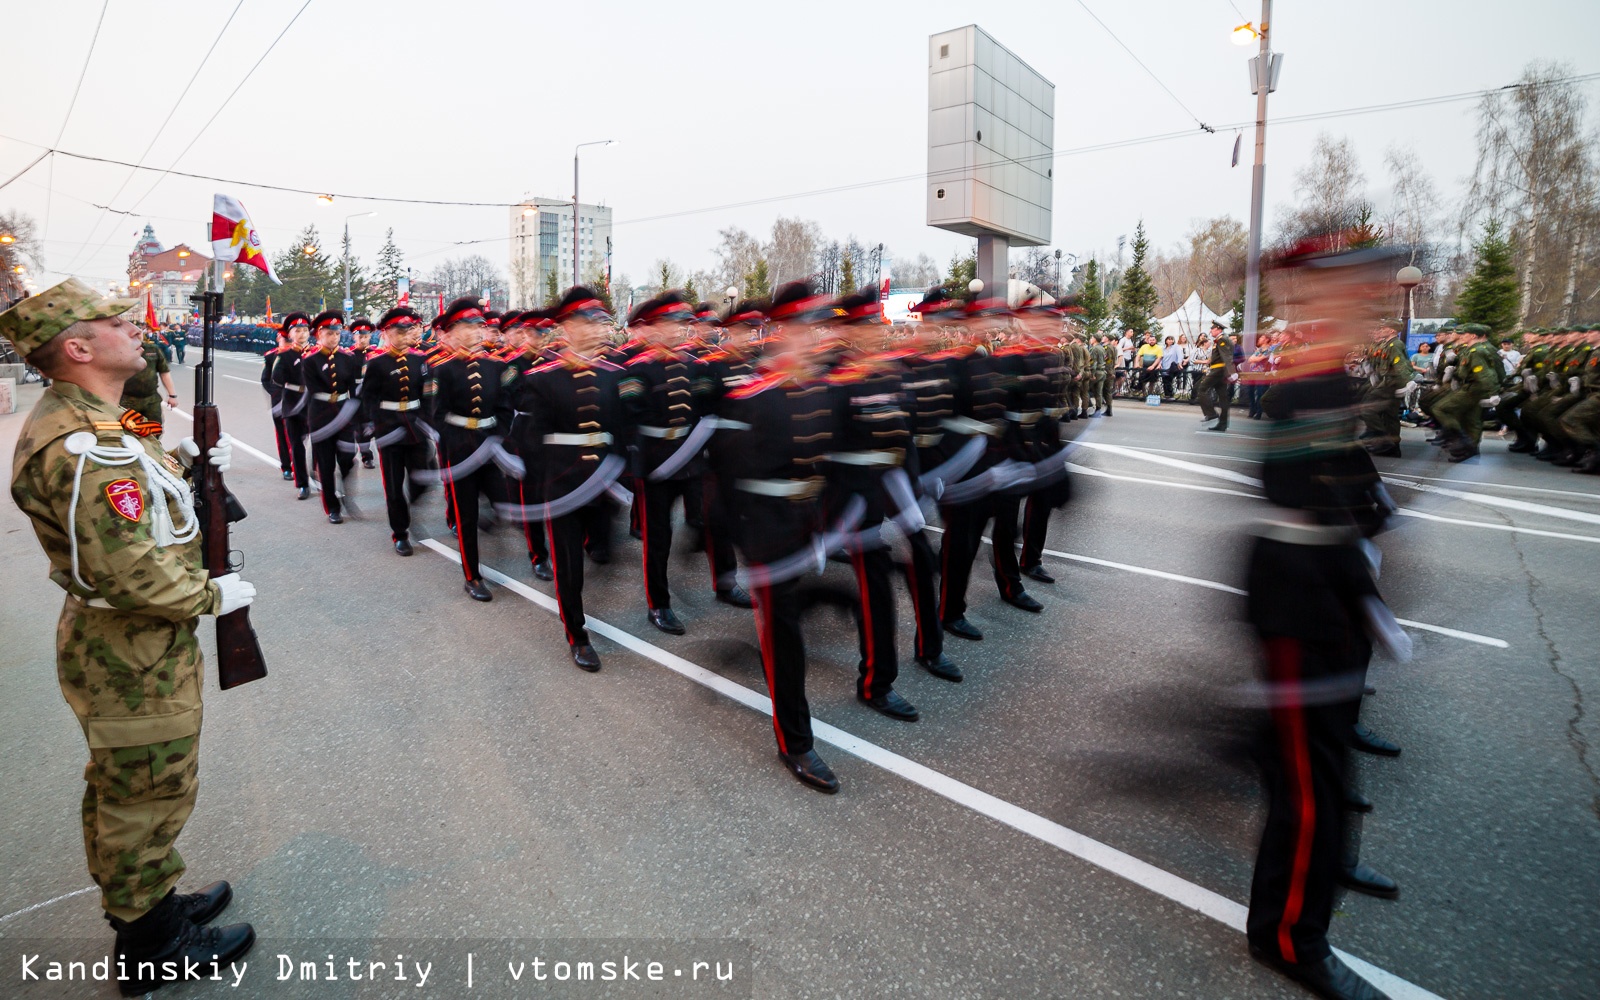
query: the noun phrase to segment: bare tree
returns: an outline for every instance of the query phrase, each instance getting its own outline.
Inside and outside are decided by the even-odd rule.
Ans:
[[[808,277],[816,271],[816,256],[824,238],[821,228],[815,221],[796,218],[780,217],[773,224],[770,241],[761,249],[769,264],[770,279],[774,285]]]
[[[754,271],[757,261],[763,259],[762,246],[751,234],[739,227],[730,227],[720,231],[721,243],[712,250],[717,258],[717,265],[713,272],[715,276],[715,287],[724,288],[730,286],[743,287],[745,276]]]
[[[1478,106],[1478,158],[1460,218],[1460,233],[1476,232],[1482,222],[1497,218],[1513,232],[1521,286],[1521,324],[1572,323],[1578,310],[1595,300],[1597,268],[1594,238],[1600,217],[1596,204],[1596,168],[1593,137],[1584,131],[1586,101],[1577,84],[1564,79],[1572,74],[1568,65],[1531,63],[1515,86],[1486,94]]]
[[[495,264],[481,255],[472,255],[462,258],[449,258],[428,272],[427,282],[440,286],[447,302],[455,298],[464,297],[483,298],[486,294],[494,308],[505,308],[509,301],[509,290],[505,277]]]
[[[926,288],[938,283],[940,279],[940,271],[934,260],[923,251],[914,259],[892,258],[891,283],[895,286],[915,288]]]
[[[25,296],[25,270],[20,272],[15,269],[21,267],[31,270],[42,270],[44,262],[36,224],[31,217],[18,211],[0,214],[0,237],[10,237],[6,240],[0,240],[0,309]]]
[[[1339,233],[1354,225],[1366,204],[1365,191],[1366,180],[1353,145],[1347,137],[1335,140],[1329,133],[1320,133],[1313,148],[1311,161],[1297,171],[1295,179],[1296,206],[1286,211],[1280,221],[1278,239],[1279,244],[1295,242],[1304,236]]]

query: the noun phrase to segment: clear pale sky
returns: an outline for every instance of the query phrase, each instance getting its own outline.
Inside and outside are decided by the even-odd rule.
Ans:
[[[1248,218],[1250,129],[1239,168],[1229,168],[1233,131],[1207,135],[1078,4],[640,2],[536,4],[506,0],[315,0],[176,169],[351,194],[510,202],[527,195],[571,197],[573,144],[615,138],[583,153],[582,199],[612,205],[616,220],[614,272],[641,281],[663,255],[686,268],[710,267],[718,229],[735,224],[763,236],[778,214],[816,219],[829,236],[884,244],[898,258],[926,251],[942,264],[972,241],[925,226],[922,178],[728,209],[716,206],[921,173],[926,167],[927,35],[974,21],[1057,85],[1057,151],[1191,128],[1192,138],[1057,158],[1053,245],[1078,254],[1109,248],[1142,217],[1156,245],[1175,244],[1194,221],[1224,213]],[[1286,60],[1271,114],[1294,115],[1497,87],[1513,81],[1532,58],[1563,60],[1577,73],[1600,71],[1600,2],[1547,0],[1509,5],[1456,0],[1404,3],[1279,1],[1272,36]],[[504,267],[507,209],[381,205],[343,198],[326,208],[309,197],[213,183],[140,172],[119,195],[127,169],[56,158],[0,191],[0,211],[18,209],[46,222],[47,284],[68,270],[102,285],[121,279],[134,236],[148,220],[164,243],[203,242],[213,191],[226,190],[245,202],[271,251],[315,221],[332,251],[345,215],[376,208],[380,215],[350,222],[356,252],[369,263],[389,226],[419,275],[447,256],[478,251]],[[59,148],[137,161],[237,2],[214,0],[172,8],[112,0]],[[1227,0],[1088,4],[1199,118],[1214,125],[1253,119],[1243,49],[1230,44],[1229,29],[1244,19]],[[22,168],[61,131],[102,0],[2,0],[8,103],[0,117],[0,181]],[[1390,143],[1413,147],[1449,197],[1473,167],[1472,101],[1275,127],[1268,135],[1268,213],[1292,198],[1292,179],[1320,129],[1354,138],[1379,206],[1384,198],[1383,152]],[[167,168],[301,6],[301,0],[247,0],[145,162]],[[1235,0],[1250,21],[1260,6]],[[94,202],[135,214],[107,215]],[[1600,105],[1600,83],[1584,89]],[[461,248],[453,240],[497,240]]]

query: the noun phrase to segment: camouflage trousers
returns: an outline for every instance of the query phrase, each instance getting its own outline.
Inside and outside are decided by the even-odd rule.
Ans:
[[[172,890],[186,867],[173,845],[193,809],[197,786],[198,741],[201,724],[201,677],[203,666],[193,620],[179,623],[92,607],[70,596],[65,602],[57,633],[57,664],[62,693],[83,728],[90,755],[82,804],[82,832],[89,873],[101,890],[103,910],[126,921],[140,917]]]

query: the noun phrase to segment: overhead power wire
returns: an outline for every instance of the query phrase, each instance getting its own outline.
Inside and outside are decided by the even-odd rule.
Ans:
[[[1077,0],[1078,5],[1115,41],[1145,72],[1164,91],[1195,121],[1200,129],[1208,133],[1214,133],[1216,129],[1204,122],[1135,54],[1132,49],[1117,36],[1088,6],[1083,0]]]
[[[158,141],[196,81],[245,1],[238,0],[216,37],[145,149],[140,155],[137,162],[142,165]],[[102,206],[103,211],[97,218],[83,247],[92,243],[107,213],[133,215],[132,211],[121,211]],[[108,204],[117,200],[137,173],[137,169],[130,169],[115,193],[107,200]],[[75,266],[82,251],[81,247],[67,267]]]
[[[97,23],[67,110],[52,146],[59,146],[70,121],[97,44],[98,38],[109,4],[109,0],[104,0]],[[48,236],[53,198],[53,172],[54,158],[52,157],[49,166],[49,178],[47,184],[47,198],[44,227],[41,238]]]

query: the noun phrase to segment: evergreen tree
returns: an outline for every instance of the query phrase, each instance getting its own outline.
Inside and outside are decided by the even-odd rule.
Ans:
[[[744,299],[751,300],[768,297],[771,293],[769,271],[767,260],[763,257],[757,260],[754,270],[744,276]]]
[[[1230,331],[1236,343],[1243,333],[1244,322],[1246,285],[1241,284],[1235,299],[1229,305],[1232,315],[1230,323]],[[1265,283],[1261,283],[1258,290],[1258,331],[1268,328],[1273,320],[1272,311],[1274,307]]]
[[[1473,270],[1463,284],[1456,303],[1456,318],[1462,323],[1481,323],[1497,333],[1506,332],[1516,325],[1519,316],[1520,292],[1511,242],[1504,236],[1499,220],[1490,220],[1485,226],[1482,238],[1473,244],[1475,260]]]
[[[847,256],[842,260],[839,295],[851,295],[857,288],[854,263],[851,257]]]
[[[553,269],[547,273],[544,308],[555,308],[559,303],[561,296],[556,273]]]
[[[343,291],[345,284],[345,259],[348,254],[349,278],[348,285],[352,306],[346,322],[354,316],[368,314],[369,310],[378,299],[373,293],[370,280],[358,259],[351,250],[349,236],[344,235],[341,244],[341,257],[333,261],[333,274],[338,290],[333,297],[342,307]]]
[[[1079,318],[1088,333],[1094,335],[1103,333],[1106,321],[1111,313],[1103,290],[1097,261],[1091,258],[1085,267],[1083,275],[1083,285],[1079,295],[1079,306],[1082,311]]]
[[[386,232],[386,239],[377,256],[376,273],[374,277],[375,295],[371,307],[380,313],[398,304],[400,279],[405,276],[404,255],[395,243],[392,226]]]
[[[694,279],[692,277],[686,280],[684,288],[685,293],[690,302],[698,305],[699,299],[698,292],[695,285]]]
[[[975,247],[964,257],[958,254],[952,256],[946,278],[943,284],[950,297],[962,298],[968,295],[968,285],[976,277],[977,267],[976,249]]]
[[[1350,249],[1359,249],[1380,246],[1384,241],[1384,235],[1381,227],[1373,225],[1373,210],[1370,202],[1362,201],[1357,211],[1355,221],[1348,234],[1348,245]]]
[[[280,316],[291,311],[316,312],[319,304],[331,298],[337,300],[342,292],[342,283],[336,293],[332,261],[321,246],[315,226],[311,225],[301,232],[294,242],[279,253],[273,262],[274,269],[283,284],[272,291],[275,313]]]
[[[1158,295],[1144,265],[1149,246],[1141,220],[1138,224],[1132,246],[1133,254],[1132,261],[1117,292],[1116,314],[1119,328],[1123,330],[1131,329],[1140,335],[1151,332],[1155,325],[1154,311],[1158,303]]]

